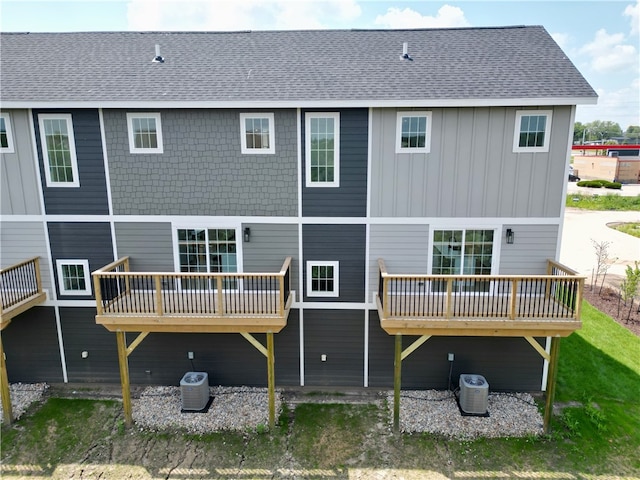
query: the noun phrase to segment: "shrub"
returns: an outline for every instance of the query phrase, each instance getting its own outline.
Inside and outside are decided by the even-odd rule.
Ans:
[[[621,189],[622,184],[618,182],[612,182],[605,180],[582,180],[584,181],[577,182],[577,186],[583,187],[594,188],[603,188],[601,187],[612,189]]]

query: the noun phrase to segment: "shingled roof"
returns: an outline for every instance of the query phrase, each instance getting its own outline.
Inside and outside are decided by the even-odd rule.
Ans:
[[[342,103],[346,105],[439,105],[572,104],[595,103],[596,93],[542,26],[446,29],[201,32],[2,33],[0,40],[0,99],[5,106],[76,104],[81,105],[144,105],[161,102],[201,106],[248,104],[305,106]],[[157,44],[165,63],[153,63]],[[402,58],[403,45],[406,41],[411,60]]]

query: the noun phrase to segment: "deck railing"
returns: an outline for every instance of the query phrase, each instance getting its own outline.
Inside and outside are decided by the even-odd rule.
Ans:
[[[152,315],[156,316],[175,315],[187,316],[244,317],[250,316],[271,317],[283,317],[291,293],[290,280],[291,257],[286,258],[280,271],[276,273],[212,273],[130,272],[129,257],[124,257],[94,272],[93,276],[98,315]]]
[[[547,261],[547,275],[410,275],[388,274],[384,261],[379,259],[379,285],[378,296],[386,319],[413,318],[452,319],[456,318],[473,319],[488,319],[505,318],[510,320],[533,318],[564,319],[580,320],[580,308],[585,277],[580,276],[574,271],[552,260]]]
[[[39,257],[34,257],[4,269],[0,270],[0,310],[3,312],[35,296],[43,293],[41,276],[39,265]]]

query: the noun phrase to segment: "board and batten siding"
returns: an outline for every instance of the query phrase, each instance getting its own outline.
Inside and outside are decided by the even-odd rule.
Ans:
[[[70,215],[105,215],[109,214],[101,132],[98,111],[93,109],[81,110],[33,110],[33,117],[35,135],[44,194],[45,208],[47,214]],[[46,181],[45,170],[38,117],[39,114],[57,114],[71,114],[72,118],[77,160],[79,187],[46,187]]]
[[[503,244],[500,257],[499,274],[506,275],[546,274],[547,262],[548,258],[555,261],[559,225],[504,225],[501,237],[504,244],[506,228],[512,228],[515,238],[514,243],[509,245]]]
[[[569,106],[545,108],[553,110],[549,153],[513,153],[513,143],[516,111],[521,109],[511,107],[455,108],[432,108],[431,151],[425,154],[395,154],[397,109],[372,109],[372,121],[371,216],[376,217],[559,217],[561,212],[562,195],[567,157],[567,144],[572,126],[572,110]]]
[[[116,243],[119,258],[129,256],[130,271],[147,272],[174,272],[174,258],[171,223],[167,222],[115,222],[115,229]]]
[[[291,224],[266,224],[244,223],[241,232],[246,228],[250,228],[250,241],[245,243],[242,239],[243,271],[247,273],[255,272],[262,273],[275,273],[280,271],[286,257],[292,257],[292,262],[290,268],[290,288],[298,291],[298,226]]]
[[[43,290],[52,291],[51,276],[51,270],[48,258],[48,253],[44,227],[42,222],[16,222],[4,221],[0,223],[0,260],[2,268],[6,268],[33,257],[40,257],[39,261]]]
[[[32,139],[30,125],[30,118],[26,110],[2,110],[8,115],[11,125],[14,153],[0,153],[0,214],[5,215],[41,215],[40,194],[40,185],[33,155]]]
[[[77,260],[88,260],[90,273],[114,261],[110,225],[106,222],[49,222],[48,227],[53,267],[57,285],[58,298],[66,300],[89,300],[94,298],[93,283],[91,282],[92,295],[64,295],[60,297],[59,280],[56,265],[56,261],[60,259]]]
[[[338,217],[364,217],[366,213],[366,203],[367,199],[368,113],[367,109],[330,110],[340,114],[339,177],[339,187],[306,187],[305,134],[305,114],[313,111],[301,111],[302,161],[302,170],[301,175],[303,187],[302,200],[303,215],[309,217],[327,216]]]
[[[163,154],[130,154],[126,114],[135,110],[117,110],[105,109],[103,113],[111,183],[114,214],[127,215],[292,216],[297,215],[297,143],[295,110],[268,110],[274,113],[275,133],[275,154],[254,155],[241,153],[240,110],[208,110],[154,109],[149,111],[160,113],[163,142]]]

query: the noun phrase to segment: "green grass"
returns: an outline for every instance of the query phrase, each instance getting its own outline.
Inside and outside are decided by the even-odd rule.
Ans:
[[[636,237],[640,238],[640,223],[624,223],[611,227],[623,233]]]
[[[566,202],[566,206],[588,210],[611,211],[640,211],[640,195],[633,197],[624,196],[613,194],[608,194],[606,189],[602,189],[602,191],[595,191],[599,194],[596,196],[580,194],[567,195]]]

